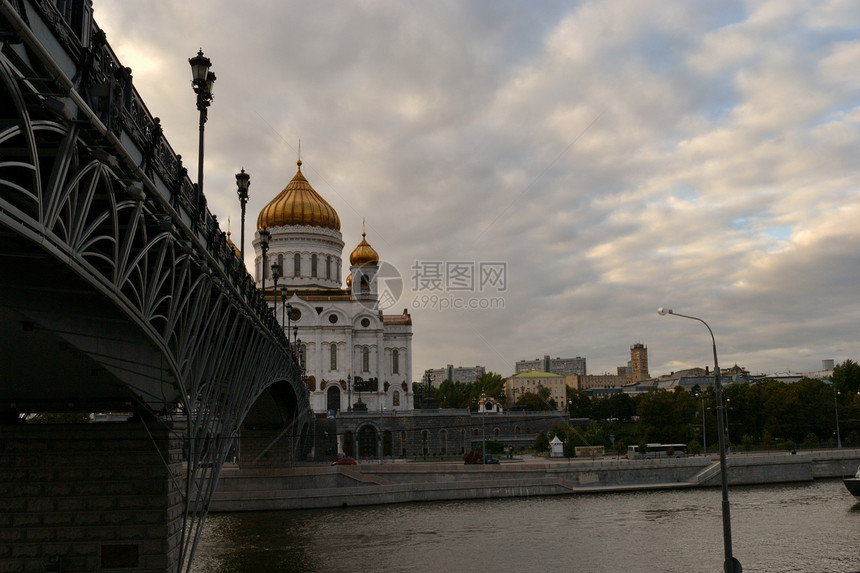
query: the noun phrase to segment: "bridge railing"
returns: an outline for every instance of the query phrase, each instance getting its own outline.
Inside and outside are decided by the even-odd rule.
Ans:
[[[133,85],[131,70],[123,65],[107,41],[106,36],[93,19],[91,0],[78,0],[62,2],[47,0],[33,0],[29,3],[12,1],[11,5],[27,25],[31,16],[39,16],[47,26],[75,67],[69,88],[74,89],[89,109],[83,110],[105,135],[123,149],[136,166],[135,170],[147,190],[155,195],[147,199],[158,199],[165,218],[175,230],[196,245],[199,252],[235,291],[248,310],[258,317],[284,348],[289,348],[289,341],[242,262],[227,243],[226,233],[221,230],[216,217],[207,209],[205,197],[201,194],[200,204],[195,204],[195,185],[189,178],[181,156],[176,153],[164,137],[159,118],[152,115]],[[39,14],[28,14],[27,6],[35,9]]]

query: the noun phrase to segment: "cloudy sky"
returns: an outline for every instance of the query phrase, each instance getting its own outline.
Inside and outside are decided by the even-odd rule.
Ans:
[[[370,244],[402,273],[406,288],[391,312],[408,308],[414,319],[414,379],[427,368],[480,364],[507,376],[517,360],[542,356],[587,357],[589,373],[615,372],[638,341],[648,345],[652,376],[712,362],[710,338],[701,323],[656,314],[658,306],[701,317],[714,329],[722,367],[738,364],[758,373],[817,371],[823,359],[860,360],[860,6],[856,1],[499,1],[234,1],[94,0],[95,16],[153,114],[161,117],[167,139],[190,167],[197,162],[197,115],[187,59],[202,48],[218,78],[206,130],[205,192],[212,210],[238,243],[239,211],[234,174],[244,167],[251,175],[248,225],[294,175],[299,138],[305,176],[341,215],[346,256],[359,241],[364,217]],[[481,263],[506,263],[505,282],[479,279]],[[462,282],[463,262],[475,264],[474,291]],[[504,308],[461,310],[440,309],[444,303]],[[428,280],[436,262],[442,270],[442,287]]]

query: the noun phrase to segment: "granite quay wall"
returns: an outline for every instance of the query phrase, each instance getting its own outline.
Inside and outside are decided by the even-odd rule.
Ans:
[[[154,423],[148,429],[140,422],[123,423],[73,424],[26,424],[0,425],[0,572],[129,570],[144,572],[160,572],[177,567],[182,518],[182,497],[170,475],[181,475],[181,441],[171,436],[167,429]]]
[[[498,465],[468,465],[452,462],[411,463],[407,462],[368,462],[353,466],[309,466],[286,469],[250,470],[228,467],[224,469],[211,508],[215,512],[297,509],[427,501],[570,494],[649,489],[712,487],[720,485],[719,458],[708,456],[693,456],[688,458],[649,460],[606,459],[582,460],[528,460],[504,461]],[[729,484],[734,485],[767,484],[843,477],[854,473],[860,463],[860,448],[827,451],[805,452],[794,455],[782,453],[748,455],[734,454],[729,456]]]

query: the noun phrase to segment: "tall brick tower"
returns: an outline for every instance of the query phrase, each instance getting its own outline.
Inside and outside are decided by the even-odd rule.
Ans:
[[[641,343],[636,343],[630,348],[631,356],[631,382],[638,382],[650,379],[648,368],[648,358],[647,347]]]

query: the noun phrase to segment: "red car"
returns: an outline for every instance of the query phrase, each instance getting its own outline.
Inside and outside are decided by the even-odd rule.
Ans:
[[[345,457],[334,461],[330,464],[333,466],[340,465],[357,465],[357,461],[351,457]]]

